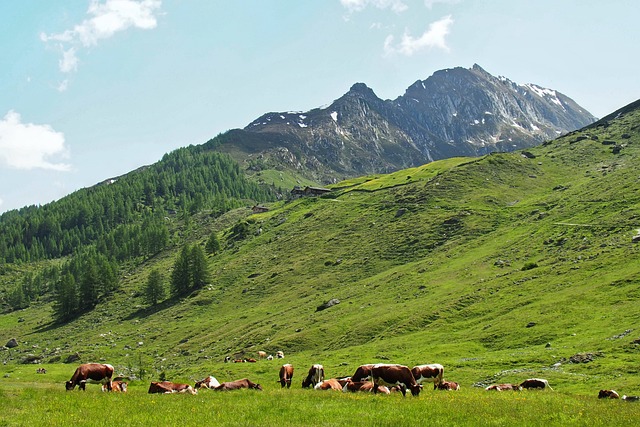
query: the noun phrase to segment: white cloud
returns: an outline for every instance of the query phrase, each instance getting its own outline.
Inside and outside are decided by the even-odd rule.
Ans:
[[[437,48],[441,49],[445,51],[450,51],[445,39],[450,31],[450,27],[454,21],[450,14],[437,21],[430,24],[428,29],[420,36],[416,38],[412,36],[406,30],[399,43],[394,43],[395,37],[392,35],[387,36],[384,43],[384,50],[387,55],[397,53],[408,56],[412,56],[416,52],[426,49]]]
[[[70,171],[71,165],[64,163],[56,163],[48,161],[49,157],[57,155],[68,158],[68,151],[65,145],[64,134],[56,131],[48,125],[39,125],[28,123],[21,123],[21,116],[11,109],[0,122],[0,164],[5,164],[11,168],[28,170],[37,168],[61,171]]]
[[[403,12],[409,8],[402,0],[340,0],[340,3],[351,13],[355,12],[359,12],[363,10],[370,5],[375,7],[379,9],[386,9],[388,8],[397,13]]]
[[[460,2],[460,0],[425,0],[425,6],[430,9],[432,8],[434,4],[439,3],[452,4],[456,4]]]
[[[63,57],[59,63],[60,72],[67,73],[77,70],[78,61],[77,54],[77,48],[81,46],[86,48],[97,45],[100,40],[112,37],[115,33],[126,30],[132,27],[142,29],[154,29],[157,25],[156,12],[161,6],[161,0],[106,0],[105,4],[96,0],[92,0],[87,13],[90,17],[74,27],[61,33],[48,35],[41,32],[40,39],[44,42],[57,42],[63,53]]]

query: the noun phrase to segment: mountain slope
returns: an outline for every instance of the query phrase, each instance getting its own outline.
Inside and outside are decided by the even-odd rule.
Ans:
[[[232,153],[249,168],[259,159],[262,169],[287,168],[315,181],[325,183],[371,173],[386,173],[448,157],[481,155],[496,151],[509,151],[533,146],[593,122],[595,118],[564,94],[532,84],[519,85],[503,77],[495,77],[475,64],[471,69],[457,68],[438,71],[424,81],[418,81],[409,87],[403,95],[393,100],[382,100],[365,84],[357,83],[344,95],[326,107],[304,112],[268,113],[256,119],[242,130],[234,130],[231,137],[220,137],[218,149]]]
[[[1,333],[29,343],[14,350],[11,360],[18,361],[30,353],[52,364],[78,352],[84,361],[106,359],[126,372],[138,357],[148,360],[148,370],[173,376],[220,372],[231,375],[270,375],[268,365],[229,367],[220,362],[225,355],[284,350],[288,361],[301,366],[321,360],[330,375],[349,374],[360,363],[389,361],[407,364],[437,362],[445,364],[448,376],[466,385],[516,381],[525,376],[545,376],[558,389],[588,393],[614,383],[617,390],[632,394],[640,385],[637,374],[638,332],[635,326],[640,315],[637,259],[640,246],[633,241],[640,227],[640,184],[637,167],[640,155],[640,109],[630,106],[582,130],[523,152],[493,154],[478,158],[452,158],[389,174],[361,177],[337,184],[329,196],[274,203],[267,213],[253,215],[246,209],[218,219],[205,215],[194,216],[192,241],[203,242],[210,231],[218,231],[226,249],[208,260],[213,279],[209,285],[183,299],[166,301],[158,306],[146,307],[139,292],[151,268],[169,271],[176,252],[166,251],[130,271],[117,294],[74,322],[59,326],[48,324],[49,304],[0,317]],[[230,231],[235,223],[244,223],[249,231],[242,239],[233,238]],[[319,307],[334,297],[341,302],[325,310]]]

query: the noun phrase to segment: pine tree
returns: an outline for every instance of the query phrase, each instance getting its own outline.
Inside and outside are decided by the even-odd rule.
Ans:
[[[208,268],[204,252],[198,244],[196,244],[189,250],[189,262],[191,278],[190,276],[190,285],[191,289],[198,289],[204,286],[209,280]]]
[[[166,291],[165,293],[164,279],[159,269],[156,268],[151,271],[148,277],[144,290],[144,299],[147,304],[155,305],[163,299],[165,298]]]
[[[209,237],[206,244],[205,248],[208,254],[216,254],[220,251],[221,247],[220,242],[215,231],[213,231]]]
[[[189,263],[189,248],[186,244],[182,249],[175,262],[174,265],[171,277],[171,296],[175,297],[185,295],[189,290],[191,286],[190,282]]]
[[[57,321],[66,321],[72,319],[77,314],[78,304],[78,297],[75,279],[71,273],[66,273],[61,278],[57,285],[56,289],[54,307],[54,315]]]

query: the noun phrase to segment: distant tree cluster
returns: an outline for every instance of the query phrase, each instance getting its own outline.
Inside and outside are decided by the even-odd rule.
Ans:
[[[226,155],[207,149],[212,144],[201,146],[189,146],[167,154],[156,164],[93,187],[75,192],[60,200],[43,206],[32,206],[10,211],[0,215],[0,263],[15,263],[57,258],[71,255],[83,247],[96,244],[101,253],[119,260],[156,253],[159,248],[166,244],[168,234],[161,220],[171,215],[190,215],[204,209],[210,209],[215,215],[246,204],[245,200],[267,201],[276,198],[274,189],[248,180],[236,162]]]
[[[171,297],[178,297],[183,296],[193,291],[202,287],[209,282],[210,279],[206,260],[204,252],[198,244],[193,245],[185,245],[180,252],[174,264],[171,279]]]
[[[95,249],[91,249],[74,257],[61,268],[60,277],[56,284],[54,295],[54,316],[57,321],[63,322],[75,318],[82,313],[93,309],[101,299],[109,295],[118,288],[118,267],[116,262],[99,253]]]

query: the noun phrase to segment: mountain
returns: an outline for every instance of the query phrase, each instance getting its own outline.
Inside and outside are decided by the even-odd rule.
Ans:
[[[510,151],[533,146],[594,122],[596,118],[562,93],[533,84],[519,85],[504,77],[494,77],[476,64],[470,70],[461,67],[438,71],[425,80],[418,80],[408,88],[403,95],[393,100],[383,100],[377,97],[373,90],[362,83],[355,83],[348,92],[328,106],[305,112],[279,112],[264,114],[242,129],[233,130],[217,138],[218,150],[229,152],[248,169],[256,171],[286,168],[308,179],[325,184],[351,177],[379,173],[387,173],[441,159],[459,156],[476,156],[498,151]]]

